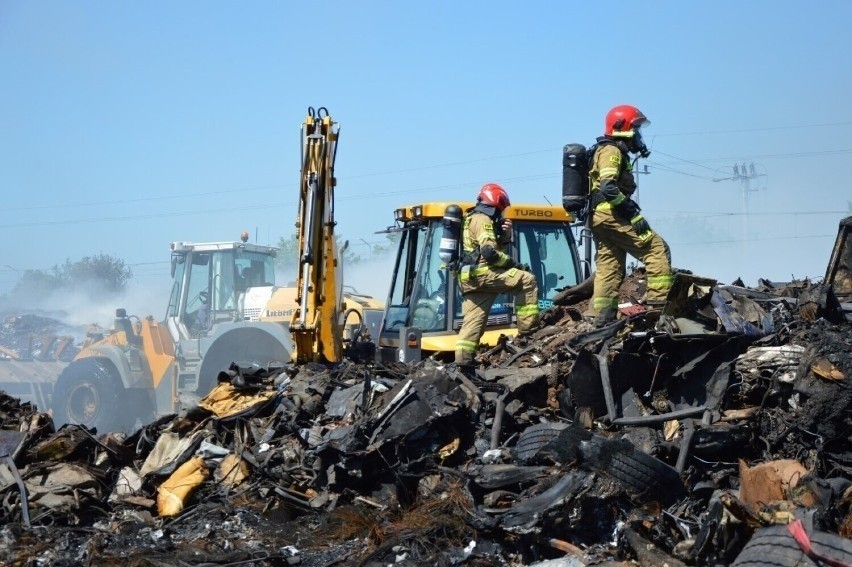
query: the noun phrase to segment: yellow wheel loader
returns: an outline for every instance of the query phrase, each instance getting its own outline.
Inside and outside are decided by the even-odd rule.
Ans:
[[[175,412],[184,404],[193,402],[210,391],[217,381],[218,373],[234,362],[263,365],[290,360],[292,343],[285,325],[257,320],[275,292],[273,259],[278,249],[242,242],[193,243],[177,242],[171,244],[171,267],[173,283],[165,318],[159,323],[151,316],[141,319],[128,317],[124,309],[117,309],[113,331],[82,349],[58,377],[49,397],[55,424],[76,423],[98,428],[101,432],[129,428],[139,419],[144,422],[151,417]]]

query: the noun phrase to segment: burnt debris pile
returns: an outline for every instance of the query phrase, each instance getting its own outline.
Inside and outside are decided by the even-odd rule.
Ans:
[[[50,417],[5,395],[0,397],[0,518],[0,563],[18,565],[590,565],[594,564],[691,565],[849,565],[852,560],[852,330],[848,314],[829,286],[804,283],[747,288],[680,273],[664,308],[648,311],[638,302],[643,282],[639,272],[625,283],[620,320],[598,329],[583,319],[583,291],[568,293],[542,317],[545,324],[533,337],[506,340],[480,352],[475,374],[428,359],[415,366],[343,363],[333,368],[312,364],[277,368],[230,367],[196,408],[152,422],[128,436],[71,426],[55,431]]]
[[[6,315],[0,324],[0,362],[7,361],[55,361],[70,362],[79,351],[79,347],[75,345],[74,337],[67,333],[68,328],[58,320],[33,314]]]

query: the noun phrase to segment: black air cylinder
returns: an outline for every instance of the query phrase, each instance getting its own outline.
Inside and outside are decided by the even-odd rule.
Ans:
[[[442,221],[443,228],[440,242],[439,257],[446,265],[457,260],[459,256],[459,241],[461,232],[462,210],[458,205],[452,204],[446,207]]]
[[[588,164],[586,147],[580,144],[566,144],[563,150],[563,176],[562,193],[563,207],[567,212],[577,215],[585,206],[589,191],[588,178]]]

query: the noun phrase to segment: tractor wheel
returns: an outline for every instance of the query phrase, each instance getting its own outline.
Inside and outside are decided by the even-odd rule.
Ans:
[[[83,360],[78,362],[74,362],[65,369],[58,379],[52,398],[53,417],[57,427],[66,423],[79,424],[89,428],[96,428],[100,434],[119,430],[123,422],[120,414],[122,387],[110,369],[94,360]]]

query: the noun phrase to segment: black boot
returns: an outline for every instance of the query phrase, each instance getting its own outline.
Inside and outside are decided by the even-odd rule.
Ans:
[[[542,328],[540,324],[537,324],[532,327],[526,330],[520,331],[515,335],[515,339],[519,339],[523,338],[527,339],[531,337]]]
[[[599,328],[608,325],[616,320],[618,312],[616,308],[608,307],[600,310],[595,319],[595,327]]]
[[[476,366],[474,363],[464,364],[456,363],[456,367],[459,372],[466,377],[470,379],[477,379],[476,370]]]

